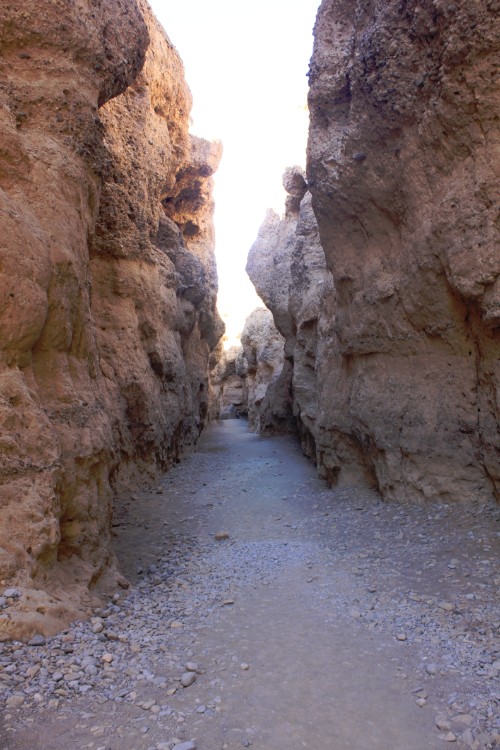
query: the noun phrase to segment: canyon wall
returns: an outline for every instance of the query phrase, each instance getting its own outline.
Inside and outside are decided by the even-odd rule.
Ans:
[[[285,214],[281,217],[274,212],[269,212],[249,253],[247,271],[258,293],[273,314],[275,323],[284,338],[283,355],[286,361],[276,383],[268,390],[263,400],[265,415],[286,411],[287,431],[299,431],[304,452],[323,469],[321,438],[321,419],[324,399],[328,403],[328,393],[323,391],[323,383],[317,372],[322,363],[320,353],[325,347],[325,341],[334,319],[335,293],[331,274],[326,267],[325,257],[320,243],[318,228],[303,170],[294,166],[283,174],[283,184],[287,194]],[[283,392],[289,395],[285,401],[282,396]]]
[[[500,246],[498,242],[499,94],[495,73],[499,39],[498,2],[466,3],[324,0],[318,14],[310,73],[310,122],[307,181],[311,197],[305,196],[300,210],[309,238],[298,222],[294,240],[285,216],[254,260],[250,254],[248,272],[287,340],[285,352],[293,366],[293,399],[305,447],[331,483],[371,482],[388,498],[403,500],[437,499],[452,502],[498,497],[500,477],[499,428],[500,406]],[[309,208],[311,199],[317,227]]]
[[[265,308],[256,308],[246,319],[241,338],[241,349],[236,361],[236,374],[243,379],[246,398],[246,414],[250,431],[268,433],[287,431],[291,400],[284,365],[284,340],[274,323],[272,314]]]
[[[214,352],[214,360],[211,373],[211,419],[221,419],[248,418],[248,427],[252,431],[270,434],[295,431],[295,422],[293,418],[291,406],[291,369],[284,359],[284,348],[285,340],[275,326],[271,312],[265,307],[254,309],[246,319],[241,336],[241,345],[232,347],[225,352],[221,345],[219,351]]]
[[[69,619],[81,616],[95,600],[93,591],[119,581],[109,545],[113,497],[168,466],[197,438],[208,412],[208,359],[224,328],[215,310],[216,278],[213,244],[211,178],[220,157],[220,146],[187,135],[191,102],[180,58],[144,2],[110,0],[85,8],[73,0],[53,2],[25,0],[0,8],[0,34],[3,44],[0,65],[0,206],[2,231],[0,235],[0,508],[0,581],[16,590],[0,614],[0,637],[54,631]]]

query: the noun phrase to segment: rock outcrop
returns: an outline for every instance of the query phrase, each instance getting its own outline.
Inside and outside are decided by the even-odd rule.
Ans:
[[[500,477],[499,428],[500,272],[497,215],[499,90],[494,75],[499,41],[498,2],[460,4],[429,0],[401,4],[398,0],[370,3],[324,0],[318,15],[310,74],[311,121],[308,151],[308,179],[327,265],[333,275],[336,292],[334,343],[338,353],[328,368],[330,402],[323,421],[332,449],[323,457],[329,473],[342,475],[345,454],[351,464],[373,472],[384,496],[401,498],[439,498],[453,502],[498,494]]]
[[[329,324],[324,301],[334,294],[331,274],[327,270],[323,251],[319,239],[318,229],[303,171],[298,167],[288,168],[283,177],[283,184],[287,193],[285,214],[282,218],[274,212],[269,212],[249,253],[247,271],[257,291],[272,313],[276,324],[285,341],[284,348],[285,363],[277,381],[264,397],[265,413],[273,412],[286,413],[286,419],[281,422],[289,431],[298,430],[305,453],[316,462],[319,431],[318,417],[322,399],[322,382],[318,376],[320,337]]]
[[[0,634],[7,637],[57,630],[68,619],[83,615],[93,601],[92,588],[117,580],[109,541],[113,496],[170,464],[200,433],[208,409],[208,358],[223,330],[215,309],[216,278],[213,245],[211,177],[220,157],[220,147],[188,136],[188,122],[191,99],[179,57],[145,3],[132,0],[106,0],[88,9],[72,0],[57,2],[24,0],[3,5],[0,11],[0,33],[3,43],[0,64],[0,115],[2,126],[0,157],[1,264],[0,269],[0,484],[2,519],[0,534],[0,578],[3,585],[14,583],[20,593],[0,615]]]
[[[310,76],[310,125],[307,178],[325,261],[318,251],[308,196],[303,199],[294,241],[291,227],[275,218],[272,232],[268,234],[258,262],[250,256],[249,273],[286,339],[287,356],[294,366],[293,385],[295,407],[309,451],[316,457],[320,471],[333,483],[374,482],[386,498],[417,500],[429,498],[453,502],[490,497],[499,493],[500,257],[497,229],[498,185],[499,95],[494,76],[498,38],[498,3],[384,2],[364,3],[324,0],[318,14]]]
[[[237,361],[241,351],[241,346],[233,346],[226,350],[221,346],[219,352],[215,352],[215,361],[211,370],[210,379],[211,390],[210,397],[210,416],[211,420],[224,419],[235,419],[248,414],[248,398],[245,379],[237,372]]]
[[[241,350],[236,361],[236,372],[244,381],[249,429],[253,431],[269,434],[276,432],[293,431],[292,427],[290,380],[286,372],[287,368],[284,359],[284,338],[275,326],[272,314],[265,308],[257,308],[247,317],[241,337]]]

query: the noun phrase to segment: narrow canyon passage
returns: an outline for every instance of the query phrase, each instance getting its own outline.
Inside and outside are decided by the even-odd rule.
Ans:
[[[4,718],[1,746],[7,750],[87,748],[118,750],[164,750],[177,746],[206,750],[327,748],[331,749],[432,750],[453,737],[458,747],[473,736],[483,746],[494,737],[496,667],[493,625],[498,612],[494,596],[495,509],[479,505],[465,510],[459,522],[448,506],[405,506],[382,503],[374,492],[353,489],[329,490],[290,437],[264,438],[248,432],[244,419],[221,422],[205,431],[196,451],[165,475],[156,490],[139,494],[116,513],[114,523],[116,550],[122,569],[132,584],[89,622],[76,624],[40,646],[3,645],[3,664],[10,677],[29,676],[18,680],[18,701],[11,701]]]

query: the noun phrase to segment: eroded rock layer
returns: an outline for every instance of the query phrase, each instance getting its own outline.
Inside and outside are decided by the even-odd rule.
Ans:
[[[0,271],[0,388],[1,476],[0,578],[3,584],[14,582],[20,594],[1,614],[0,632],[7,636],[55,630],[67,619],[82,614],[93,600],[89,588],[117,577],[109,547],[113,494],[169,465],[200,433],[208,409],[208,358],[223,330],[215,309],[216,279],[213,245],[211,178],[220,157],[220,147],[188,136],[188,122],[191,99],[179,57],[145,3],[132,0],[106,0],[87,10],[73,0],[54,2],[24,0],[1,7],[0,114],[2,125],[0,157],[1,264]]]
[[[373,481],[386,497],[401,499],[437,498],[452,502],[498,496],[500,477],[499,427],[500,407],[500,246],[498,241],[499,111],[497,64],[499,9],[497,2],[443,3],[439,0],[354,2],[324,0],[318,14],[310,76],[310,126],[307,179],[325,262],[319,257],[307,195],[302,202],[303,231],[298,223],[294,240],[285,219],[264,244],[273,256],[261,252],[258,263],[250,257],[249,273],[287,340],[285,352],[294,365],[294,403],[308,432],[303,436],[322,473],[334,482]],[[318,284],[316,296],[309,282]]]

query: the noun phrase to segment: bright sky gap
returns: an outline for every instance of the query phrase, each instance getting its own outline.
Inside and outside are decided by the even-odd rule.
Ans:
[[[253,0],[252,4],[228,0],[151,0],[151,7],[180,54],[185,66],[187,81],[193,95],[192,132],[205,138],[221,140],[224,148],[223,159],[215,179],[215,202],[216,253],[219,277],[219,309],[225,321],[230,342],[234,343],[249,312],[260,302],[244,270],[247,254],[269,207],[282,213],[285,196],[281,184],[281,175],[286,167],[296,164],[304,166],[308,123],[306,76],[313,43],[312,32],[319,0]]]

